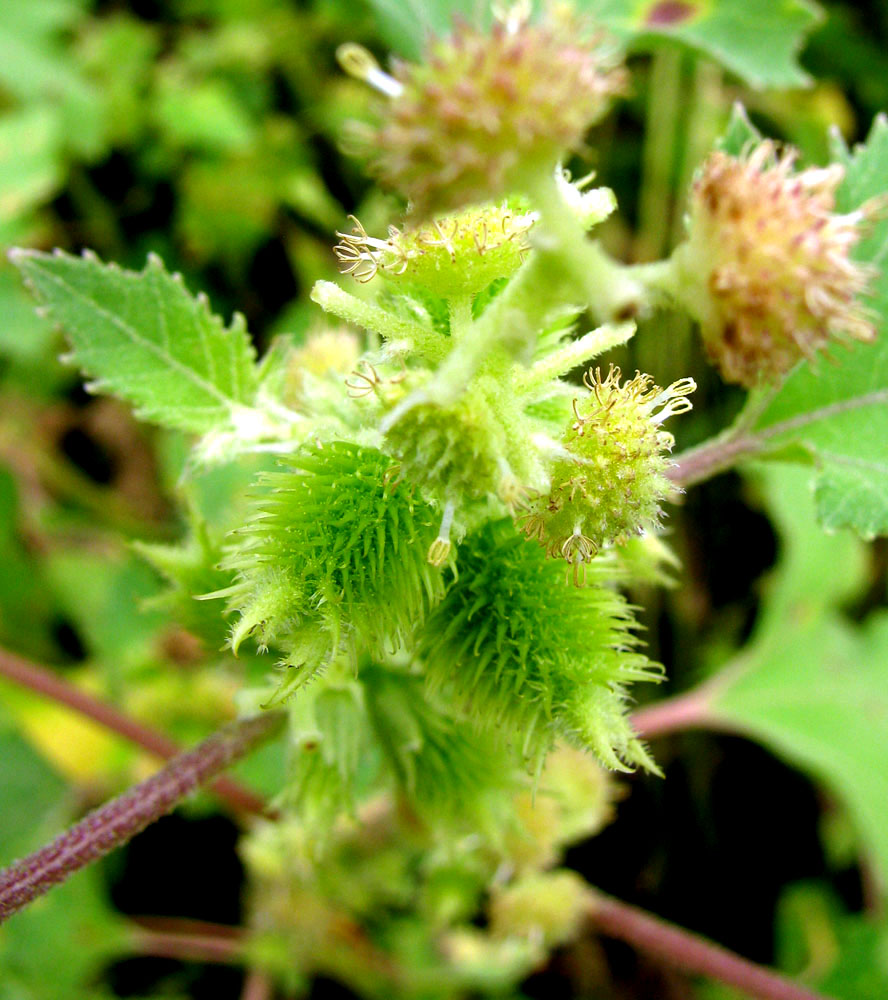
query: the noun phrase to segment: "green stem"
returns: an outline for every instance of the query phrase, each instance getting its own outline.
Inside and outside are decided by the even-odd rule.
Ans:
[[[665,250],[669,235],[673,201],[672,184],[676,150],[677,119],[682,98],[681,77],[682,53],[675,48],[664,48],[654,53],[649,74],[645,136],[642,159],[642,182],[639,203],[639,230],[636,242],[636,259],[645,261],[658,259]]]
[[[424,356],[430,362],[438,362],[446,356],[450,347],[447,338],[410,320],[395,316],[376,305],[351,295],[332,282],[319,280],[312,289],[311,299],[323,309],[348,323],[374,333],[388,341],[406,340],[412,349]]]
[[[653,262],[632,265],[627,268],[627,272],[647,290],[647,301],[652,305],[663,305],[677,300],[681,280],[675,256]]]
[[[458,296],[451,298],[448,302],[450,325],[450,336],[455,343],[461,341],[472,327],[473,322],[472,309],[472,295],[467,296]]]
[[[713,148],[724,127],[725,98],[722,89],[722,71],[718,65],[705,58],[693,57],[693,81],[690,90],[690,107],[685,119],[686,125],[679,178],[675,189],[678,193],[672,215],[672,245],[678,243],[684,236],[684,216],[695,170]]]
[[[637,314],[646,303],[644,289],[632,275],[630,269],[609,257],[596,241],[590,241],[574,211],[565,199],[554,172],[545,170],[527,180],[525,188],[541,217],[540,222],[533,232],[535,248],[538,255],[549,257],[551,270],[560,269],[571,283],[572,295],[568,297],[587,308],[602,322],[626,320]]]
[[[606,324],[563,346],[538,362],[520,378],[516,381],[515,391],[522,396],[529,396],[556,378],[565,374],[587,361],[611,349],[627,342],[635,332],[635,322],[627,322],[620,324]]]
[[[471,335],[463,337],[440,366],[431,381],[423,387],[419,396],[409,397],[387,418],[390,425],[419,401],[428,401],[443,406],[451,404],[463,392],[466,385],[484,361],[497,351],[529,363],[541,328],[559,312],[564,310],[563,302],[570,297],[571,289],[563,274],[546,254],[534,252],[518,273],[471,326]]]

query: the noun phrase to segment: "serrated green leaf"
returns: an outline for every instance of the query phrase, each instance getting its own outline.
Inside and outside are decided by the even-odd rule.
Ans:
[[[66,332],[73,348],[72,358],[93,381],[93,389],[114,394],[134,405],[139,416],[174,429],[203,432],[231,427],[241,411],[252,403],[257,383],[254,352],[242,318],[236,315],[230,327],[226,329],[203,297],[192,298],[178,278],[167,273],[159,259],[151,256],[143,272],[126,271],[92,257],[77,258],[56,251],[53,255],[16,249],[10,256],[50,315]]]
[[[798,87],[810,82],[808,75],[798,66],[797,57],[805,36],[822,18],[821,10],[808,0],[683,0],[677,3],[670,0],[577,0],[579,9],[588,11],[634,49],[645,49],[665,38],[676,40],[713,58],[753,87]]]
[[[861,544],[850,534],[828,536],[814,525],[804,469],[774,466],[767,471],[772,506],[776,507],[784,554],[763,616],[752,642],[735,665],[716,680],[709,712],[718,724],[750,736],[824,783],[844,802],[883,887],[888,885],[888,827],[885,823],[885,804],[888,800],[888,614],[877,614],[862,628],[853,626],[832,610],[862,576]]]
[[[881,219],[858,248],[857,258],[879,268],[871,303],[880,320],[881,333],[876,343],[835,351],[836,364],[798,365],[760,414],[752,428],[766,448],[776,453],[790,446],[802,447],[817,465],[815,484],[818,513],[821,523],[829,529],[851,527],[867,538],[888,533],[888,336],[884,333],[888,316],[888,274],[884,268],[888,247],[888,218]],[[883,118],[876,120],[866,144],[845,157],[846,177],[840,192],[839,209],[851,212],[873,196],[884,194],[888,181],[888,122]]]

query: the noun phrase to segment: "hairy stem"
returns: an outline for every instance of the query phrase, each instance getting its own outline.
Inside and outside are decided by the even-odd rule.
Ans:
[[[667,474],[672,481],[684,488],[707,479],[730,468],[743,458],[753,455],[762,447],[762,442],[752,435],[730,432],[706,442],[679,455]]]
[[[193,749],[176,757],[159,772],[93,812],[49,844],[0,872],[0,923],[32,901],[82,868],[125,843],[150,824],[169,812],[182,800],[204,783],[272,736],[283,722],[284,712],[268,712],[229,723]]]
[[[0,674],[18,684],[72,709],[164,760],[170,760],[181,752],[181,747],[169,737],[131,718],[109,703],[95,697],[59,677],[47,668],[33,663],[6,650],[0,649]],[[218,796],[236,811],[258,814],[266,813],[266,804],[260,796],[229,777],[221,777],[210,786]]]
[[[523,396],[532,394],[556,378],[566,374],[573,369],[612,348],[626,343],[635,333],[635,323],[630,321],[619,324],[607,324],[594,330],[575,340],[570,341],[533,365],[517,382],[514,390]]]
[[[450,347],[446,338],[436,332],[410,320],[393,315],[375,304],[355,297],[329,281],[318,281],[312,289],[311,299],[325,311],[347,322],[377,335],[386,341],[403,340],[430,362],[439,362],[447,353]]]
[[[542,217],[533,240],[537,253],[549,257],[557,269],[561,269],[571,282],[574,298],[581,297],[583,302],[601,322],[622,321],[637,315],[646,301],[644,288],[636,280],[629,269],[608,256],[597,242],[589,239],[575,212],[565,199],[553,172],[547,170],[527,183],[527,192]]]
[[[708,977],[733,987],[759,1000],[827,1000],[823,996],[801,986],[779,974],[751,962],[702,937],[667,922],[642,910],[594,890],[588,916],[599,933],[625,941],[641,952],[685,973]]]

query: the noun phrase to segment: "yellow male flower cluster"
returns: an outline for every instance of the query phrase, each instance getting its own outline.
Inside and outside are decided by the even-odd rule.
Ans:
[[[575,420],[563,436],[561,449],[551,467],[551,489],[531,501],[521,523],[525,533],[542,544],[550,556],[560,556],[573,566],[575,580],[582,580],[586,564],[607,544],[618,543],[657,525],[661,514],[661,503],[673,488],[665,475],[674,438],[660,426],[670,416],[692,408],[688,396],[697,387],[691,378],[682,379],[662,391],[649,376],[637,372],[634,378],[621,384],[621,370],[613,365],[603,379],[599,368],[587,371],[583,381],[589,393],[573,401]]]
[[[515,211],[506,203],[470,208],[426,222],[414,228],[399,229],[391,225],[385,240],[369,236],[358,219],[352,216],[353,228],[351,233],[338,233],[341,241],[333,250],[343,270],[360,282],[370,281],[379,273],[394,281],[433,288],[441,296],[471,296],[485,289],[494,279],[508,277],[517,271],[530,249],[527,234],[536,221],[536,213]]]

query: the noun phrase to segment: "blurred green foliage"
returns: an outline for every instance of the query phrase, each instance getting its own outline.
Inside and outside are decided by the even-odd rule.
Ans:
[[[370,97],[335,67],[334,48],[346,39],[411,56],[427,25],[445,25],[454,5],[328,0],[180,0],[124,2],[5,0],[0,9],[0,247],[83,249],[138,269],[153,250],[225,313],[242,308],[260,346],[278,332],[299,341],[318,318],[306,295],[315,279],[334,275],[333,233],[359,205],[369,231],[380,232],[398,213],[342,151],[346,122],[370,114]],[[885,797],[886,548],[822,532],[806,508],[809,474],[774,471],[714,490],[673,517],[673,540],[685,564],[681,585],[664,597],[645,592],[652,646],[679,690],[731,663],[716,712],[815,783],[806,792],[821,805],[821,828],[805,831],[760,787],[747,793],[759,824],[781,826],[822,852],[804,885],[768,884],[761,893],[777,898],[773,939],[780,964],[831,995],[851,1000],[888,994],[885,923],[863,912],[867,878],[886,878]],[[185,742],[194,742],[232,715],[243,679],[259,684],[266,669],[254,655],[237,662],[220,650],[227,626],[214,604],[192,602],[191,594],[221,586],[211,568],[261,462],[229,464],[180,482],[186,447],[177,432],[139,429],[123,405],[88,400],[57,357],[64,344],[34,307],[3,256],[0,281],[0,645],[55,666],[70,679]],[[713,0],[682,30],[646,30],[652,4],[587,2],[632,38],[633,90],[618,115],[589,136],[600,178],[618,192],[622,215],[609,224],[608,241],[629,256],[657,256],[680,234],[687,180],[741,98],[762,130],[792,141],[813,163],[826,160],[829,125],[853,144],[888,103],[888,6],[828,3],[818,24],[810,3],[754,4]],[[320,974],[375,996],[519,996],[525,977],[548,961],[538,928],[512,939],[481,931],[495,909],[483,890],[500,864],[546,871],[562,858],[540,806],[525,789],[521,817],[529,832],[492,857],[470,842],[428,844],[408,815],[379,814],[369,841],[343,834],[331,844],[328,870],[305,865],[297,830],[264,828],[244,847],[254,937],[247,960],[272,971],[287,996],[300,993]],[[72,714],[0,681],[0,863],[31,849],[95,804],[146,774],[149,759]],[[84,872],[0,930],[0,1000],[75,1000],[113,996],[113,961],[138,952],[133,923],[112,903],[110,867]],[[615,889],[657,905],[650,888],[671,862],[630,825],[634,806],[665,830],[669,800],[635,780],[625,818],[618,814],[605,858],[589,870],[612,869]],[[684,774],[696,798],[682,817],[681,837],[706,845],[728,836],[709,807],[715,765],[679,739],[655,750],[671,781]],[[706,367],[685,326],[676,318],[668,338],[643,329],[625,362],[654,372],[661,384]],[[603,952],[587,943],[566,950],[559,974],[572,992],[598,998],[655,996],[644,982],[622,983]],[[688,442],[718,431],[740,406],[739,397],[704,373]],[[572,840],[595,832],[611,814],[612,785],[564,797],[599,804],[573,822]],[[238,772],[270,796],[280,787],[281,750],[269,747]],[[176,970],[147,975],[140,996],[194,996]],[[742,533],[749,522],[778,543],[777,569],[766,588],[759,581],[773,556]],[[768,902],[736,918],[735,947],[749,942],[746,924],[773,916]],[[180,591],[171,595],[130,544],[137,538]],[[183,551],[179,504],[200,514],[200,528]],[[663,911],[682,912],[676,898],[696,891],[687,884],[661,895]],[[846,847],[838,851],[826,821],[838,811]],[[406,737],[398,747],[408,767],[417,765]],[[719,761],[731,746],[706,744]],[[738,9],[753,17],[732,32]],[[236,979],[216,995],[238,996]],[[189,811],[213,808],[204,796]]]

